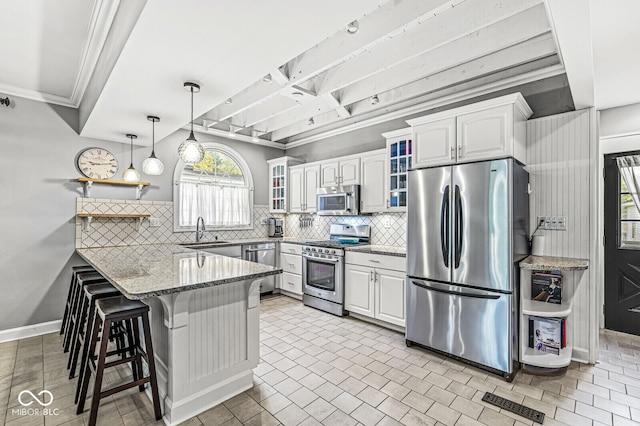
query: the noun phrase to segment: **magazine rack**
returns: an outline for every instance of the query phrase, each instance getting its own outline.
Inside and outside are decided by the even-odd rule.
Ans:
[[[520,283],[520,361],[525,369],[529,366],[537,367],[537,371],[548,373],[564,368],[570,364],[572,357],[573,324],[570,317],[574,301],[574,295],[578,288],[583,271],[588,268],[588,260],[545,256],[529,256],[520,263],[521,272]],[[559,355],[551,353],[545,353],[529,347],[529,320],[531,316],[547,318],[567,318],[565,334],[567,340],[565,348],[560,349]],[[552,271],[560,270],[563,276],[562,289],[562,302],[557,304],[531,300],[531,285],[532,271]]]

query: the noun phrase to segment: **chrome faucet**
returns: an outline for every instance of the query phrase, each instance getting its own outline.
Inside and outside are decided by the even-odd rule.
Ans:
[[[202,216],[199,216],[197,220],[196,233],[196,242],[200,242],[204,235],[204,233],[206,229],[204,220]]]

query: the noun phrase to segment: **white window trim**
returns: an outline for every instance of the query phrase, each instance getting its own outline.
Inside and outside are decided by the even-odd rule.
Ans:
[[[248,182],[250,194],[249,200],[250,210],[250,221],[249,225],[239,226],[227,226],[215,227],[205,224],[207,231],[240,230],[250,230],[254,229],[254,190],[253,179],[249,165],[239,153],[226,145],[214,142],[202,142],[201,144],[205,150],[219,151],[230,157],[237,162],[243,171],[243,175]],[[173,232],[191,232],[196,231],[196,226],[179,226],[179,195],[178,191],[179,183],[184,168],[186,164],[183,160],[179,159],[178,160],[174,170],[173,183],[174,219]]]

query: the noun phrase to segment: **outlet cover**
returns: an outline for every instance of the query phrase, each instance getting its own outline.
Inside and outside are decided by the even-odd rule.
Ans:
[[[161,226],[160,222],[160,218],[156,217],[149,217],[149,227],[159,227]]]
[[[391,219],[389,217],[385,217],[383,220],[383,227],[387,229],[391,227]]]
[[[567,231],[567,218],[563,216],[537,216],[537,227],[539,224],[539,229],[544,230],[552,230]]]

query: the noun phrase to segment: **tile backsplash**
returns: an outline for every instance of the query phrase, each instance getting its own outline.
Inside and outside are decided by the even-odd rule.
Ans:
[[[138,229],[136,225],[137,218],[94,218],[91,222],[89,233],[83,229],[81,218],[76,217],[76,238],[75,247],[79,248],[166,243],[182,243],[195,241],[195,232],[173,232],[173,201],[120,200],[85,198],[78,198],[76,204],[76,213],[131,214],[149,214],[160,221],[160,227],[149,227],[149,219],[144,219]],[[214,240],[216,236],[221,240],[231,240],[261,238],[266,237],[268,232],[268,226],[262,223],[263,219],[273,216],[266,205],[254,205],[254,230],[206,231],[203,240],[207,241]]]
[[[285,236],[290,238],[307,239],[327,239],[329,236],[330,225],[341,223],[352,225],[371,225],[371,243],[375,245],[398,246],[406,246],[406,213],[384,213],[367,216],[321,216],[313,215],[313,224],[309,227],[300,227],[300,218],[309,215],[288,214],[285,219]]]
[[[195,241],[195,232],[173,232],[173,201],[122,200],[85,198],[78,198],[76,204],[76,213],[129,214],[149,214],[154,218],[158,218],[160,223],[159,227],[150,227],[146,217],[138,227],[136,218],[94,218],[91,223],[89,232],[85,231],[81,218],[76,216],[76,236],[75,247],[79,248],[166,243],[183,243]],[[266,205],[254,205],[254,230],[205,231],[204,241],[212,241],[217,236],[219,240],[235,240],[267,237],[268,225],[261,223],[268,217],[284,218],[285,230],[285,237],[300,239],[328,239],[330,224],[342,223],[354,225],[371,225],[371,243],[377,245],[402,246],[406,245],[406,213],[387,213],[368,216],[321,216],[313,215],[313,224],[309,227],[300,227],[300,219],[303,215],[296,214],[280,215],[271,214]]]

